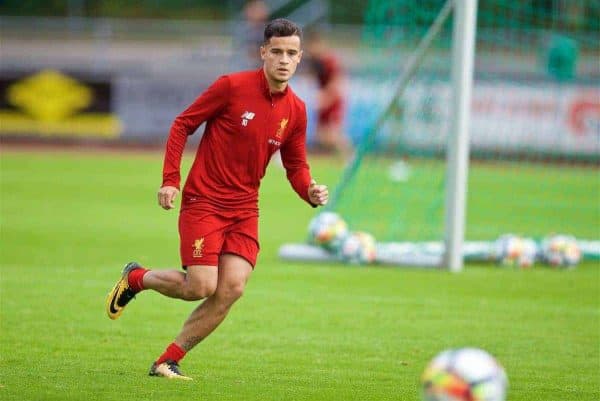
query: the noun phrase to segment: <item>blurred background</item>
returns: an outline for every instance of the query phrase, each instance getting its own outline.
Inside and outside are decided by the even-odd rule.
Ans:
[[[96,0],[63,0],[41,1],[1,0],[0,9],[1,58],[0,63],[0,110],[2,139],[41,139],[53,141],[92,140],[139,144],[162,144],[174,117],[220,74],[256,66],[264,21],[277,17],[290,17],[306,28],[319,30],[344,73],[346,112],[343,119],[344,134],[356,145],[389,98],[389,86],[403,70],[408,57],[441,8],[445,1],[379,0],[276,0],[266,1],[156,0],[134,1]],[[516,151],[524,147],[551,151],[562,156],[575,155],[597,159],[600,112],[598,103],[600,2],[592,0],[480,0],[472,140],[476,149]],[[293,82],[294,89],[306,100],[310,113],[309,144],[314,145],[319,83],[307,61]],[[439,59],[422,68],[430,80],[444,81],[448,70],[451,29],[447,23],[429,54]],[[418,120],[431,118],[435,99],[417,89],[403,99],[405,110],[419,109]],[[497,125],[506,124],[506,118],[514,118],[517,125],[510,145],[489,139],[498,136]],[[530,133],[536,121],[549,114],[553,122],[536,126],[544,132]],[[513,94],[500,102],[495,95],[500,91]],[[569,99],[564,102],[548,102],[561,97]],[[439,140],[432,140],[428,146],[439,146]],[[412,120],[407,111],[403,122]]]
[[[435,24],[445,8],[443,0],[220,0],[0,0],[0,267],[1,273],[0,400],[115,400],[126,391],[142,399],[187,400],[418,400],[418,382],[428,360],[443,349],[473,345],[489,351],[508,369],[512,400],[598,401],[600,385],[599,247],[594,247],[596,258],[549,269],[519,259],[527,251],[504,248],[486,262],[473,261],[460,276],[427,270],[282,261],[277,250],[282,244],[307,240],[307,225],[319,210],[303,206],[274,162],[261,184],[261,259],[246,295],[209,343],[186,361],[186,371],[200,378],[189,387],[142,380],[151,360],[189,312],[189,306],[153,294],[143,295],[116,325],[105,317],[103,300],[122,264],[133,259],[159,268],[178,265],[177,213],[163,213],[154,202],[161,175],[161,151],[173,119],[221,74],[256,66],[264,20],[289,16],[306,28],[305,56],[291,86],[306,102],[309,115],[308,140],[311,151],[325,151],[317,139],[323,119],[333,128],[324,144],[345,155],[352,146],[359,156],[344,168],[345,158],[310,154],[311,172],[331,189],[330,209],[341,214],[352,231],[367,231],[379,241],[438,241],[444,238],[445,152],[452,115],[453,14]],[[597,245],[600,233],[600,0],[479,0],[478,5],[465,240],[490,243],[508,233],[540,240],[560,232]],[[398,97],[393,93],[415,50],[434,26],[431,42]],[[343,105],[325,118],[323,108],[333,99]],[[118,146],[118,152],[96,152],[100,146]],[[191,155],[187,153],[182,166],[188,169]],[[76,151],[63,151],[62,145],[73,145]]]

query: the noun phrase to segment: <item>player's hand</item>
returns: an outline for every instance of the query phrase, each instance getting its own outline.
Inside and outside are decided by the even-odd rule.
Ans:
[[[315,180],[311,180],[311,183],[308,189],[308,196],[311,203],[316,205],[323,206],[327,204],[328,200],[328,189],[326,185],[318,185]]]
[[[170,186],[164,186],[159,189],[158,194],[158,203],[162,208],[166,210],[173,209],[174,205],[173,203],[175,199],[179,193],[179,191],[176,187]]]

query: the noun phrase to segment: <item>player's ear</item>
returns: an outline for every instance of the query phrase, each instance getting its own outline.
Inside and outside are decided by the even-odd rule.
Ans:
[[[266,53],[267,51],[265,46],[263,45],[261,46],[260,47],[260,55],[262,60],[265,60]]]
[[[299,64],[302,58],[303,52],[302,48],[299,52],[298,57],[298,62]]]

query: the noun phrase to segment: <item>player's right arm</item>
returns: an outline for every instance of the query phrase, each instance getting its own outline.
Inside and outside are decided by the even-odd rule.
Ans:
[[[201,124],[217,115],[227,104],[230,85],[228,76],[223,76],[218,79],[197,98],[189,107],[176,117],[171,127],[166,146],[163,167],[163,176],[161,188],[159,189],[158,198],[159,205],[165,209],[169,209],[173,207],[173,201],[179,192],[181,179],[180,170],[181,159],[188,136],[193,134]]]

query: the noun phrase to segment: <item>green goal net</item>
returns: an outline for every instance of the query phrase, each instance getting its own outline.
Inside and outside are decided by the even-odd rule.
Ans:
[[[470,166],[468,186],[466,240],[493,240],[508,232],[539,238],[552,233],[568,233],[580,238],[600,239],[598,198],[600,186],[597,169],[600,158],[600,50],[600,4],[594,1],[574,0],[535,1],[481,0],[478,4],[474,85],[472,95],[470,127]],[[453,2],[433,0],[371,0],[365,12],[362,50],[365,67],[355,84],[364,102],[365,118],[371,122],[357,147],[355,158],[347,167],[334,191],[329,209],[341,214],[352,230],[371,232],[379,241],[416,241],[439,240],[443,239],[446,165],[446,143],[450,134],[452,92],[451,77],[453,16],[444,9]]]

